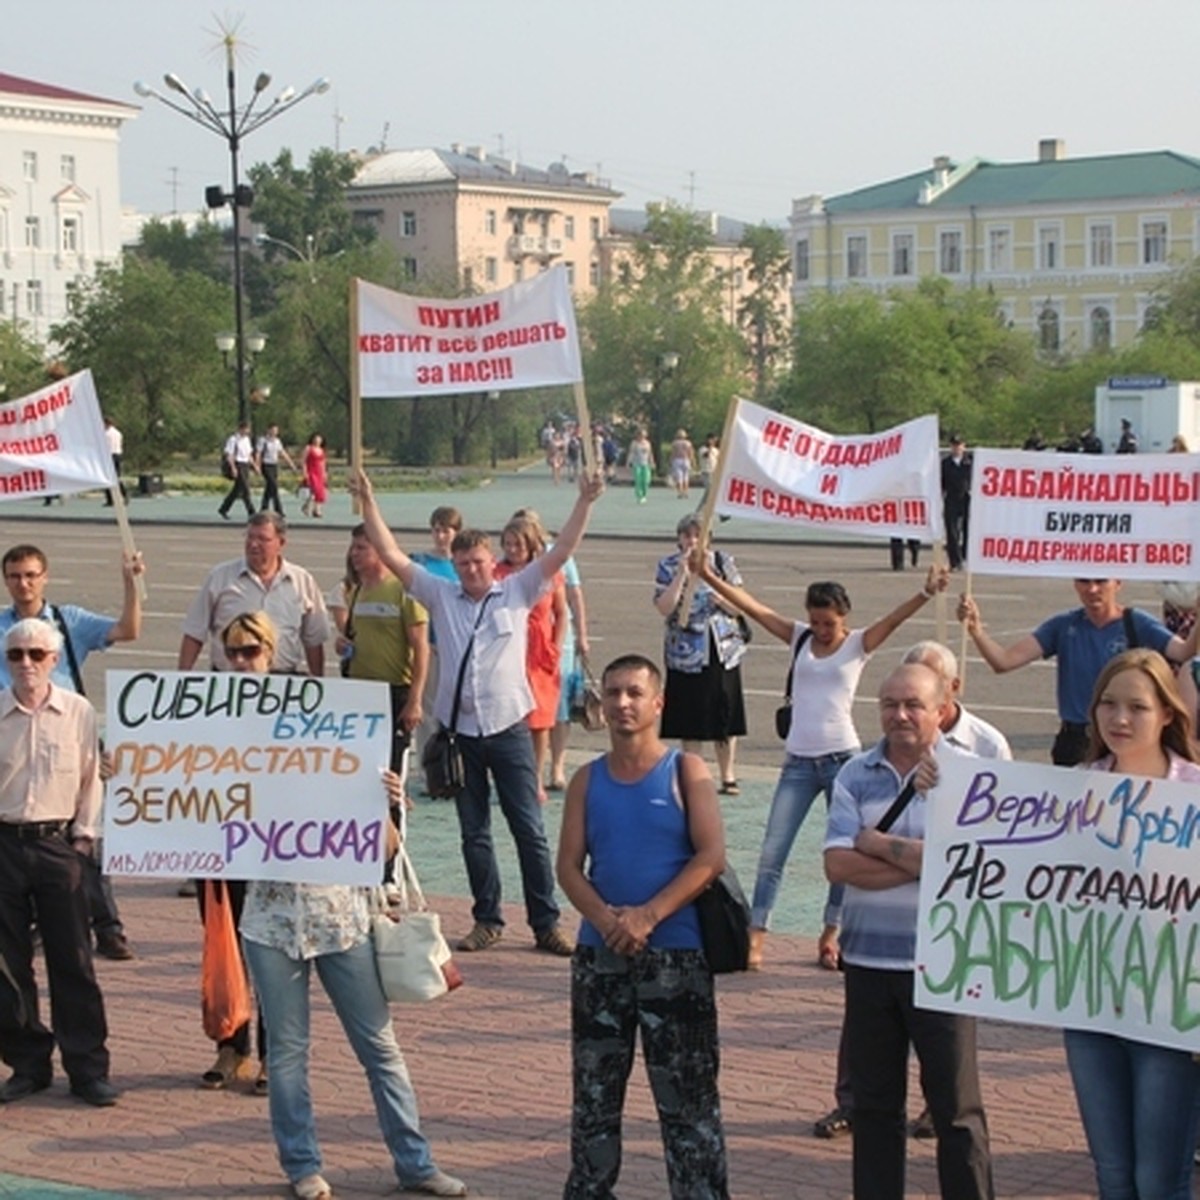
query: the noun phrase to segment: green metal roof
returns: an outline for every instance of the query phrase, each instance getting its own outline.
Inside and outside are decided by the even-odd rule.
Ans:
[[[1200,193],[1200,160],[1170,150],[1006,164],[981,161],[964,178],[944,190],[928,205],[917,204],[923,187],[934,182],[933,168],[827,199],[824,207],[833,214],[916,208],[952,208],[1089,202],[1139,197],[1160,197],[1181,193]],[[959,165],[951,162],[951,172]]]

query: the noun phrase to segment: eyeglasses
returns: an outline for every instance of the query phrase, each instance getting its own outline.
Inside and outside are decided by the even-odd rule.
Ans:
[[[26,657],[35,664],[42,663],[52,651],[42,647],[14,647],[6,649],[6,657],[9,662],[16,663],[23,661]]]
[[[227,656],[232,660],[251,660],[259,656],[263,651],[263,645],[252,643],[234,646],[226,645],[224,649]]]
[[[21,582],[32,582],[42,577],[46,573],[43,571],[29,571],[27,572],[10,572],[6,573],[5,578],[8,582],[14,583]]]

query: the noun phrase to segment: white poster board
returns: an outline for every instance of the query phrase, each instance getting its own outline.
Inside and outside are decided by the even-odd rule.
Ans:
[[[384,683],[284,675],[109,670],[106,674],[106,745],[114,761],[114,774],[107,784],[104,817],[104,871],[114,875],[280,880],[370,886],[381,882],[388,808],[381,776],[389,761],[391,722],[388,690]]]
[[[1141,1041],[1200,1051],[1200,785],[943,753],[939,756],[940,782],[928,796],[915,979],[915,1002],[923,1007],[1060,1027],[1102,1030]]]

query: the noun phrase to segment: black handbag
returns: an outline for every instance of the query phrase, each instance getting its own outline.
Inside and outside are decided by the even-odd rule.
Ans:
[[[786,679],[784,704],[777,708],[775,714],[775,726],[777,734],[781,739],[786,740],[789,735],[793,716],[792,695],[793,679],[796,660],[803,647],[811,636],[811,627],[805,629],[798,639],[790,661]]]
[[[456,732],[457,719],[466,670],[476,632],[482,622],[491,592],[483,600],[470,638],[464,650],[457,677],[449,726],[440,726],[423,748],[421,758],[427,793],[433,798],[454,799],[465,789],[465,770]]]
[[[736,874],[726,861],[724,869],[693,901],[698,917],[706,961],[711,974],[722,974],[746,971],[748,967],[750,944],[751,910]],[[687,796],[683,781],[681,757],[676,757],[676,778],[685,814],[687,810]]]

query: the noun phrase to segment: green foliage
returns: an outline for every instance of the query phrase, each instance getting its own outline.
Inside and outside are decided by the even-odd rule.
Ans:
[[[1031,340],[1009,329],[988,293],[955,291],[944,280],[925,280],[914,291],[897,291],[885,297],[861,289],[813,296],[796,314],[792,373],[782,395],[785,409],[834,432],[874,431],[929,412],[937,412],[944,430],[959,429],[970,440],[994,440],[999,428],[1010,426],[1017,417],[1019,388],[1035,369]]]
[[[783,231],[763,223],[746,229],[740,244],[749,252],[747,275],[754,287],[738,306],[738,322],[749,340],[756,399],[761,402],[766,398],[777,361],[787,353],[788,328],[784,298],[790,271],[790,255]]]
[[[45,370],[44,352],[41,346],[30,338],[19,325],[7,322],[0,323],[0,403],[19,398],[43,387],[48,382]]]
[[[231,272],[222,248],[223,238],[221,230],[211,221],[203,221],[190,231],[184,221],[175,217],[168,221],[155,218],[148,221],[143,227],[139,244],[130,252],[135,256],[162,262],[175,272],[193,271],[225,284],[229,284]]]
[[[594,416],[618,418],[647,427],[658,458],[678,427],[690,427],[695,432],[720,431],[729,401],[741,386],[741,336],[723,319],[723,283],[706,250],[712,239],[705,223],[693,213],[673,205],[649,205],[646,230],[634,243],[627,271],[602,286],[580,313],[589,404]],[[678,353],[678,364],[672,372],[664,368],[663,354]],[[654,386],[648,395],[638,391],[638,379],[650,379]]]

